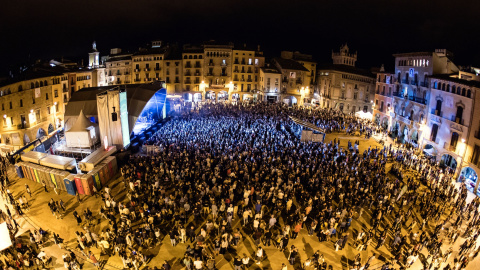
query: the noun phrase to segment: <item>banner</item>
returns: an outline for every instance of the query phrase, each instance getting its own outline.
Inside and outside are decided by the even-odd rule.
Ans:
[[[41,89],[39,88],[35,88],[35,98],[40,98],[41,94]]]

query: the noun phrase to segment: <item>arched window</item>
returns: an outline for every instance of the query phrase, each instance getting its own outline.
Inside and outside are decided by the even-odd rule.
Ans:
[[[33,82],[31,82],[31,89],[35,88],[35,86]]]
[[[457,89],[457,94],[460,95],[461,94],[461,90],[459,86]],[[465,88],[464,87],[464,89],[465,89]]]
[[[44,82],[40,81],[40,87],[43,87],[43,83]]]
[[[434,88],[437,89],[438,89],[438,84],[436,80],[434,83]]]
[[[20,85],[19,84],[18,89],[19,92],[23,90],[22,85]]]
[[[187,59],[187,55],[184,55],[184,59]]]
[[[447,86],[446,91],[449,92],[450,92],[450,85],[448,83]]]
[[[35,83],[35,87],[39,88],[38,87],[40,86],[37,80]]]
[[[463,87],[461,95],[464,96],[466,96],[466,89],[464,88]]]
[[[189,59],[192,59],[192,55],[189,55]]]
[[[442,86],[442,91],[445,91],[445,83],[443,83]]]
[[[470,98],[471,98],[471,91],[469,88],[467,91],[467,97]]]
[[[456,92],[456,88],[455,85],[452,85],[452,91],[450,92],[455,93]]]
[[[48,83],[46,79],[44,82],[44,86],[48,86]]]

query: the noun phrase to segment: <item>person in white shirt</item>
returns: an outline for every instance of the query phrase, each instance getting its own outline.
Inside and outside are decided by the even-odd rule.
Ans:
[[[259,246],[256,252],[257,261],[256,264],[260,264],[263,257],[263,249]]]
[[[200,260],[200,258],[196,258],[196,259],[193,263],[195,267],[195,269],[202,269],[203,267],[203,261]]]

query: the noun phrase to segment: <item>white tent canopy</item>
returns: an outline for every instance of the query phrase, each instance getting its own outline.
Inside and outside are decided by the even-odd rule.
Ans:
[[[355,116],[360,118],[365,119],[372,120],[373,114],[369,112],[359,111],[355,113]]]
[[[100,140],[99,135],[98,124],[92,123],[84,114],[82,109],[79,115],[72,127],[65,133],[67,147],[91,147]]]

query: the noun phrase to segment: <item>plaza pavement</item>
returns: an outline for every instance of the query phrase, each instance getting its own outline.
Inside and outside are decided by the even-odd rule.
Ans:
[[[74,248],[76,244],[75,231],[83,231],[76,223],[72,213],[75,209],[79,214],[88,207],[94,214],[96,219],[100,219],[99,210],[102,200],[93,196],[81,196],[82,202],[79,204],[74,196],[68,195],[64,190],[57,196],[51,188],[46,194],[41,185],[23,178],[19,179],[14,172],[13,166],[9,171],[9,177],[12,184],[10,188],[16,197],[25,193],[24,184],[28,184],[32,191],[32,198],[28,199],[32,207],[24,216],[15,218],[21,227],[16,236],[26,237],[28,230],[40,227],[49,231],[53,231],[59,234],[70,248]],[[319,243],[316,236],[309,236],[304,228],[296,239],[290,239],[289,246],[293,244],[298,248],[302,263],[317,250],[324,254],[327,263],[334,269],[350,269],[349,264],[358,252],[352,245],[357,232],[361,227],[365,228],[369,227],[370,211],[365,211],[361,218],[352,222],[349,240],[345,248],[336,252],[332,241]],[[148,263],[149,267],[156,266],[160,269],[164,260],[168,261],[173,269],[183,269],[181,262],[187,244],[180,243],[175,247],[171,247],[168,234],[159,246],[152,249],[142,250],[143,253],[153,258]],[[244,237],[237,249],[224,255],[216,256],[216,265],[218,269],[233,269],[233,253],[242,256],[246,254],[252,257],[255,247],[253,239],[242,231]],[[295,269],[288,262],[288,251],[282,252],[274,247],[264,247],[266,258],[260,265],[251,262],[249,269],[281,269],[282,262],[288,265],[288,269]],[[385,258],[390,258],[391,254],[385,246],[389,246],[392,238],[388,238],[384,246],[377,250],[373,248],[377,240],[365,251],[361,251],[362,264],[375,253],[376,257],[369,269],[377,269],[383,265]],[[340,139],[340,145],[346,149],[348,140],[352,142],[360,140],[360,154],[369,147],[381,147],[374,138],[366,139],[356,136],[349,136],[343,134],[327,134],[325,142],[329,142],[335,138]],[[62,253],[66,252],[50,241],[43,250],[53,259],[51,269],[63,269]],[[123,264],[118,256],[100,256],[100,249],[90,248],[97,258],[102,260],[103,269],[123,269]],[[51,197],[56,200],[62,199],[67,204],[67,211],[64,219],[56,219],[51,213],[47,204]],[[122,201],[126,200],[121,177],[117,173],[117,178],[109,183],[112,188],[112,193],[116,199]],[[89,229],[100,235],[101,230],[107,228],[107,221],[103,220]],[[479,258],[477,258],[467,265],[467,270],[480,269]],[[76,255],[84,260],[83,269],[94,269],[93,265],[77,251]],[[455,244],[454,251],[450,259],[451,262],[457,253],[458,247],[465,240],[460,237]],[[410,269],[423,269],[419,258]],[[236,218],[234,222],[235,226],[239,226],[240,218]],[[391,165],[387,164],[387,172]],[[283,224],[281,217],[279,223]],[[403,228],[403,234],[407,233]],[[142,264],[141,269],[145,268]],[[3,209],[3,200],[1,204]]]

